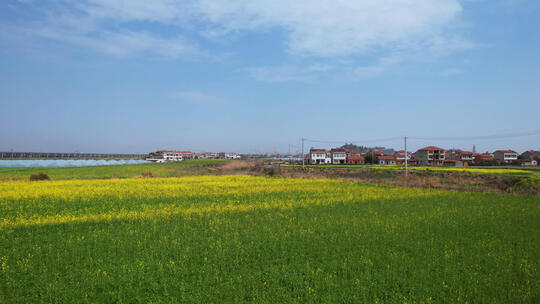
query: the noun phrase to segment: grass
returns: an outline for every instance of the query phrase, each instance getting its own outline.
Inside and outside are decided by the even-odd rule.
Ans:
[[[433,172],[449,172],[464,173],[487,174],[495,174],[518,175],[531,175],[536,174],[540,175],[540,171],[533,169],[528,170],[511,168],[502,168],[498,167],[494,168],[473,168],[465,167],[461,168],[443,167],[409,166],[408,170],[414,171]],[[307,165],[304,167],[313,168],[329,169],[336,168],[361,169],[393,170],[403,170],[405,169],[403,165]],[[281,165],[285,167],[301,167],[301,165]]]
[[[442,303],[474,302],[483,303],[539,303],[540,207],[538,197],[477,193],[462,193],[429,189],[402,188],[331,180],[296,179],[243,176],[200,176],[187,178],[42,181],[38,182],[16,181],[0,182],[0,303],[64,302],[166,302],[211,303],[234,302],[279,303]]]
[[[0,179],[27,179],[33,174],[45,173],[53,179],[94,179],[125,178],[136,177],[149,172],[154,176],[159,177],[166,177],[186,175],[195,175],[209,173],[211,166],[222,164],[226,160],[189,160],[184,162],[155,163],[143,164],[116,165],[102,166],[70,167],[40,167],[14,168],[0,167]]]

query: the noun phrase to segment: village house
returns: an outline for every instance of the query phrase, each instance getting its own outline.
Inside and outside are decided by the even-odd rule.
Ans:
[[[412,158],[408,160],[407,161],[408,165],[418,165],[418,161],[416,159]],[[395,163],[399,164],[401,163],[397,162]]]
[[[520,156],[520,158],[526,160],[540,160],[540,150],[538,151],[530,150],[523,152]]]
[[[522,166],[537,166],[538,162],[536,159],[524,159],[520,160],[521,167]]]
[[[163,150],[159,150],[151,154],[151,159],[155,159],[158,161],[162,160],[163,161],[182,161],[186,158],[184,158],[184,152],[186,151],[181,151]]]
[[[512,150],[498,150],[493,153],[493,158],[499,162],[508,164],[517,161],[518,157],[518,153]]]
[[[464,164],[467,163],[471,163],[473,162],[476,155],[477,154],[472,152],[466,151],[460,151],[458,155],[458,160],[462,161]]]
[[[394,156],[397,162],[404,162],[405,158],[405,151],[398,151],[394,153]],[[407,152],[407,160],[410,160],[412,156],[410,152]]]
[[[354,153],[350,153],[347,157],[347,163],[351,165],[358,165],[365,164],[365,160],[361,153],[357,152],[352,152]]]
[[[309,160],[311,164],[317,164],[315,165],[322,164],[330,164],[331,162],[331,158],[330,153],[329,153],[324,149],[310,149],[310,151]]]
[[[378,164],[381,165],[395,165],[396,163],[396,158],[393,156],[383,155],[378,157]]]
[[[442,165],[445,159],[445,150],[434,146],[430,146],[420,149],[414,153],[414,157],[418,160],[419,164],[424,165]]]
[[[480,164],[488,162],[490,162],[494,161],[493,155],[489,153],[482,153],[484,154],[479,154],[475,155],[474,162],[476,164]]]
[[[367,153],[367,154],[372,155],[374,155],[378,157],[380,156],[384,156],[385,155],[384,152],[383,152],[379,150],[372,150],[368,152]]]
[[[235,152],[227,152],[229,153],[225,153],[224,157],[226,158],[224,159],[239,159],[241,158],[240,155],[239,155]]]
[[[332,163],[335,164],[346,164],[347,162],[347,151],[346,151],[343,149],[333,149],[330,151],[331,155]]]

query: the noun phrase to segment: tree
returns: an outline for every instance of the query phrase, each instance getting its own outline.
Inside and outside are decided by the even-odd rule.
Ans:
[[[368,163],[375,164],[377,163],[378,159],[377,155],[371,153],[367,153],[369,154],[364,155],[365,162]]]

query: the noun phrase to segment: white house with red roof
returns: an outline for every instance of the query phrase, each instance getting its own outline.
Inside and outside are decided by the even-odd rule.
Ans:
[[[326,151],[325,149],[310,149],[309,159],[311,164],[331,164],[332,162],[331,153]]]
[[[330,151],[331,155],[332,163],[335,164],[346,164],[347,162],[347,151],[344,149],[333,149]]]
[[[184,151],[164,150],[159,150],[153,153],[152,154],[152,159],[160,160],[165,161],[182,161],[186,159],[185,155],[193,155],[193,153],[188,151]]]

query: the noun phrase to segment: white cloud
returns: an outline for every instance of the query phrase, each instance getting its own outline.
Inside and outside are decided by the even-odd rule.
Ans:
[[[145,32],[124,31],[120,32],[103,31],[86,35],[62,29],[57,29],[45,28],[43,29],[35,29],[29,30],[34,34],[44,38],[62,41],[78,45],[104,53],[121,57],[140,54],[152,54],[164,57],[174,58],[184,54],[192,55],[198,53],[198,49],[191,44],[180,38],[164,38]]]
[[[278,27],[287,33],[287,43],[290,53],[327,57],[344,56],[369,53],[382,48],[406,48],[428,45],[432,41],[436,43],[444,40],[445,32],[460,15],[462,8],[457,0],[341,0],[300,0],[296,1],[280,0],[261,0],[257,1],[243,0],[230,1],[200,0],[191,5],[192,13],[208,21],[214,28],[214,32],[225,32],[247,30],[265,30]]]
[[[33,23],[27,30],[41,37],[90,48],[108,54],[123,56],[142,53],[174,58],[182,55],[197,56],[201,52],[195,39],[228,39],[229,33],[262,32],[276,29],[282,32],[287,52],[291,55],[313,59],[306,67],[293,67],[286,65],[271,67],[257,67],[245,69],[257,79],[276,81],[294,81],[311,79],[310,73],[315,74],[334,66],[325,62],[346,58],[373,58],[375,63],[356,68],[356,75],[376,75],[407,59],[418,57],[442,56],[453,52],[467,50],[478,46],[460,35],[459,27],[462,8],[458,0],[259,0],[116,0],[86,0],[82,1],[60,0],[48,6],[44,18]],[[155,29],[166,25],[168,34],[164,36],[160,30]]]

